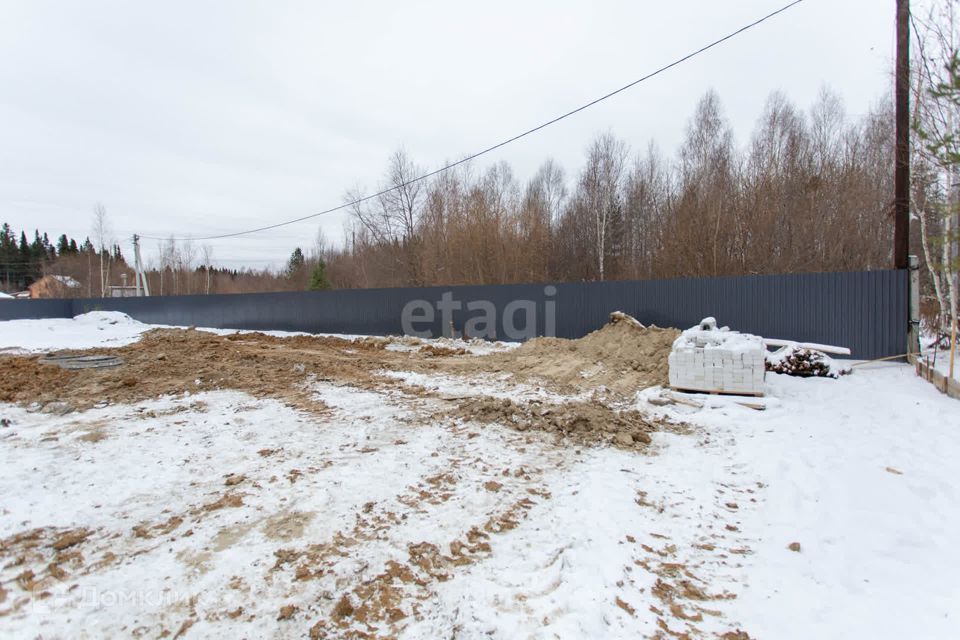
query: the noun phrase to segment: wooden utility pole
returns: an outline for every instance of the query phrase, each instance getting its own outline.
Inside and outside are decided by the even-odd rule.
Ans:
[[[909,237],[909,192],[910,188],[909,135],[910,124],[909,107],[909,0],[896,0],[896,13],[897,37],[896,41],[895,102],[896,137],[894,186],[895,190],[894,209],[895,220],[894,239],[894,268],[899,269],[908,269]]]

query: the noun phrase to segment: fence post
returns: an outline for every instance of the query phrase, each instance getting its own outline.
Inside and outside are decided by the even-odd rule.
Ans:
[[[907,353],[917,355],[921,352],[920,343],[920,308],[919,260],[917,256],[913,255],[908,257],[909,277],[909,316]]]

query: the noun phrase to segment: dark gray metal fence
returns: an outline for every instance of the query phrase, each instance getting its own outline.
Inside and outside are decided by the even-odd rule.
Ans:
[[[850,346],[854,357],[867,359],[896,355],[905,352],[907,325],[907,271],[873,271],[636,281],[443,287],[136,298],[17,301],[0,301],[0,319],[70,317],[93,310],[117,310],[145,323],[223,328],[366,334],[404,334],[404,308],[416,304],[411,327],[437,336],[449,333],[448,317],[459,332],[472,318],[473,336],[489,329],[490,336],[509,338],[509,328],[532,320],[528,334],[577,338],[603,325],[611,311],[623,310],[644,323],[685,328],[694,325],[704,316],[715,316],[720,324],[763,336]],[[493,327],[478,322],[492,307]],[[443,313],[444,298],[448,303],[449,314]]]

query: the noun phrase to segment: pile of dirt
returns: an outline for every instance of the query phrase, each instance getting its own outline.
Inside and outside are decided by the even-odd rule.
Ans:
[[[40,365],[35,358],[28,358],[8,356],[2,356],[0,360],[3,373],[0,377],[0,402],[19,402],[25,400],[34,400],[36,391],[40,389],[61,389],[69,385],[76,376],[76,372],[62,369],[54,365]]]
[[[320,412],[327,410],[310,389],[310,380],[331,381],[366,389],[408,388],[403,382],[379,374],[384,370],[444,372],[467,376],[483,373],[507,372],[521,378],[538,379],[578,393],[600,387],[625,394],[667,381],[667,358],[676,330],[645,328],[625,314],[613,314],[608,325],[578,340],[538,338],[508,352],[475,357],[444,345],[429,345],[427,350],[400,352],[385,349],[382,341],[311,336],[274,337],[259,333],[220,335],[193,329],[158,329],[145,333],[138,342],[118,348],[88,350],[82,353],[119,356],[123,364],[110,368],[67,370],[42,362],[41,357],[0,356],[0,401],[17,403],[60,414],[87,409],[100,402],[131,403],[161,396],[232,388],[259,397],[271,397],[298,408]],[[561,405],[518,405],[487,397],[463,401],[452,413],[459,417],[486,422],[501,422],[519,429],[550,430],[585,442],[612,442],[625,447],[641,446],[650,440],[646,433],[658,427],[636,412],[618,412],[598,401],[568,403]]]
[[[647,387],[668,384],[668,358],[673,342],[680,334],[678,330],[644,326],[626,314],[614,312],[608,324],[580,339],[534,338],[512,351],[480,357],[470,364],[473,368],[494,372],[508,372],[522,378],[538,378],[571,388],[605,388],[628,395]]]
[[[537,430],[556,433],[576,442],[588,445],[603,443],[627,449],[641,449],[651,442],[650,433],[668,426],[635,410],[618,411],[599,401],[575,402],[552,404],[538,402],[520,403],[505,399],[479,396],[458,401],[457,407],[445,415],[480,423],[496,423],[511,427],[520,431]]]
[[[258,333],[233,334],[225,336],[191,329],[159,329],[145,333],[138,342],[118,348],[89,350],[82,353],[120,356],[124,363],[119,367],[74,371],[43,363],[39,357],[0,356],[4,374],[0,379],[0,401],[45,407],[64,406],[69,409],[84,410],[99,402],[130,403],[169,394],[191,393],[220,389],[234,389],[247,392],[257,397],[273,397],[293,406],[310,410],[323,410],[324,406],[315,399],[305,383],[311,378],[323,380],[332,379],[365,387],[384,384],[371,373],[383,367],[384,352],[375,346],[339,338],[304,336],[278,338]]]

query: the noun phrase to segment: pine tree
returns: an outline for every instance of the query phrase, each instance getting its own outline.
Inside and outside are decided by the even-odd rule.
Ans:
[[[30,246],[27,241],[27,238],[24,231],[21,231],[18,252],[18,259],[21,264],[28,264],[31,259],[31,253]]]
[[[14,264],[18,259],[15,235],[13,231],[8,223],[4,223],[0,229],[0,269],[2,269],[4,287],[8,289],[12,287],[12,281],[16,271]]]
[[[56,253],[55,249],[49,240],[48,234],[44,231],[41,241],[44,251],[44,259],[51,260],[56,257]]]
[[[47,249],[43,242],[38,230],[35,230],[35,234],[34,239],[30,246],[31,266],[35,272],[39,272],[41,266],[43,262],[48,257]]]
[[[328,290],[332,288],[328,280],[325,272],[326,266],[325,262],[321,259],[319,259],[312,272],[310,282],[308,288],[313,291],[320,290]]]
[[[302,250],[297,246],[290,256],[286,270],[286,274],[288,278],[292,277],[304,267],[305,259]]]

